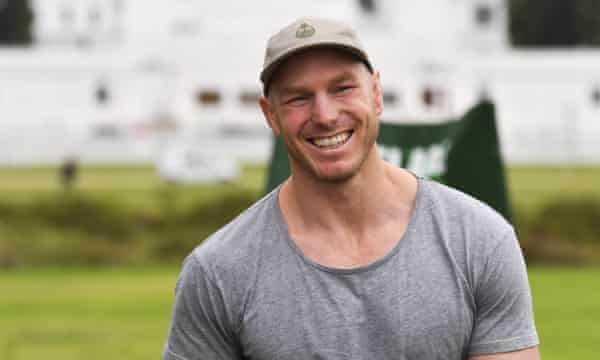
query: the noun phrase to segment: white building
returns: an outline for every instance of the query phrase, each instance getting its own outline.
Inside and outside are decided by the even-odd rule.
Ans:
[[[302,15],[336,18],[357,27],[381,74],[386,102],[384,120],[402,122],[435,122],[459,116],[485,95],[496,103],[504,155],[509,162],[547,163],[600,162],[600,81],[600,50],[513,51],[508,47],[507,14],[505,0],[371,0],[239,1],[155,0],[33,0],[35,47],[0,50],[0,164],[56,162],[68,155],[76,155],[86,161],[109,162],[152,162],[174,138],[223,148],[240,159],[266,160],[270,149],[270,137],[255,100],[262,90],[258,78],[267,36]]]

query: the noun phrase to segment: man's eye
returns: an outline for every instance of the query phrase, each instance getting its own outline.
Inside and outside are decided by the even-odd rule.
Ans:
[[[348,92],[354,88],[354,86],[350,85],[343,85],[335,88],[335,92],[338,93],[344,93]]]
[[[296,96],[289,99],[284,103],[289,104],[298,104],[303,102],[307,100],[307,97],[305,96]]]

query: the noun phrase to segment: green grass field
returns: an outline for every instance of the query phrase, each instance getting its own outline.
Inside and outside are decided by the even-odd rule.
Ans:
[[[205,201],[221,195],[229,189],[233,188],[250,190],[260,193],[264,185],[265,169],[263,165],[249,164],[243,167],[241,176],[232,184],[209,184],[173,186],[166,183],[158,177],[155,169],[149,166],[127,167],[86,166],[81,168],[74,189],[79,193],[93,197],[107,199],[112,199],[130,208],[145,209],[151,212],[159,209],[160,193],[167,190],[177,193],[179,202],[192,202],[199,199]],[[32,168],[10,167],[0,167],[0,198],[4,203],[21,204],[31,202],[41,197],[61,193],[62,189],[58,179],[58,170],[54,167],[38,167]]]
[[[75,269],[52,269],[0,272],[1,295],[0,300],[0,358],[6,360],[60,359],[65,360],[85,359],[89,360],[112,359],[158,359],[167,334],[173,296],[173,290],[179,268],[174,267],[159,268]],[[536,319],[542,343],[541,349],[544,360],[584,359],[596,359],[600,350],[600,269],[532,268],[529,273],[534,298]]]
[[[516,210],[526,214],[534,212],[544,205],[554,200],[568,198],[572,199],[591,198],[600,201],[600,167],[569,167],[565,168],[545,167],[513,167],[506,172],[511,199]]]
[[[541,349],[544,360],[561,359],[599,359],[600,352],[600,268],[532,268],[530,272],[530,279],[534,300],[534,306],[536,321],[542,344]]]
[[[0,273],[2,292],[0,299],[0,358],[5,360],[32,359],[158,359],[166,334],[177,269],[148,269],[108,270],[52,269]]]
[[[512,201],[516,207],[526,212],[532,211],[551,200],[563,197],[592,197],[600,199],[600,167],[573,167],[563,168],[541,167],[521,167],[510,168],[507,172],[507,178]],[[79,191],[96,195],[118,198],[133,206],[156,208],[155,200],[149,195],[167,186],[158,178],[154,169],[148,166],[138,167],[84,167],[80,173],[76,188]],[[18,203],[30,201],[42,195],[55,193],[61,190],[56,168],[50,167],[22,168],[16,167],[0,168],[0,195],[3,201]],[[243,175],[234,185],[244,188],[261,191],[265,181],[264,167],[257,165],[245,166]],[[210,185],[206,186],[187,186],[183,188],[186,193],[192,195],[199,192],[217,194],[225,185]]]
[[[507,172],[507,178],[512,201],[516,207],[526,212],[532,211],[551,200],[563,197],[592,197],[600,199],[600,167],[573,167],[563,168],[541,167],[521,167],[510,168]],[[75,189],[79,191],[96,195],[118,198],[133,206],[156,208],[155,200],[149,195],[162,189],[166,186],[158,177],[155,170],[147,165],[138,167],[83,167]],[[16,167],[0,168],[0,195],[3,201],[18,203],[30,201],[42,195],[55,193],[61,190],[58,180],[57,169],[52,167],[21,168]],[[259,165],[244,166],[243,176],[234,185],[248,189],[261,191],[265,181],[264,167]],[[217,194],[225,185],[210,185],[206,186],[187,186],[183,188],[186,193],[192,195],[199,192]]]
[[[57,359],[158,359],[167,333],[178,265],[157,267],[75,268],[51,268],[0,270],[0,360]],[[596,359],[600,350],[600,268],[565,268],[533,267],[530,272],[537,324],[541,337],[543,359]],[[178,207],[221,196],[233,186],[260,194],[264,183],[264,168],[260,166],[246,166],[243,177],[233,184],[172,187],[161,182],[151,167],[126,168],[84,167],[75,191],[88,196],[117,201],[123,206],[152,213],[161,210],[161,192],[174,192]],[[534,213],[543,205],[560,198],[583,198],[600,199],[600,168],[578,168],[562,169],[521,167],[510,169],[508,179],[512,201],[518,213]],[[4,204],[26,204],[61,192],[55,168],[0,168],[0,198]]]

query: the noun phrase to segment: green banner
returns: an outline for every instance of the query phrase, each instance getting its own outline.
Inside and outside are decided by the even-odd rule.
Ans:
[[[466,113],[461,119],[448,121],[437,124],[393,124],[382,121],[377,142],[383,158],[392,163],[409,170],[420,176],[438,181],[458,189],[488,204],[502,214],[507,220],[511,220],[511,212],[506,185],[495,120],[495,112],[493,104],[489,102],[482,102]],[[276,137],[268,176],[267,191],[271,190],[287,178],[291,172],[285,147],[280,139]]]

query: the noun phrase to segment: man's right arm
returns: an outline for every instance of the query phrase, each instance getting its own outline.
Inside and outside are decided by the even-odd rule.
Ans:
[[[209,277],[198,262],[193,253],[186,260],[176,286],[174,307],[168,339],[163,354],[163,360],[223,359],[240,359],[238,346],[230,321],[231,317],[226,314],[225,293]]]

